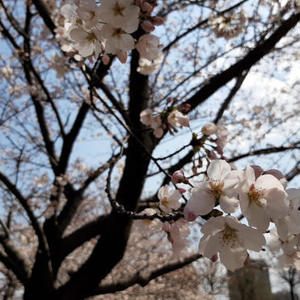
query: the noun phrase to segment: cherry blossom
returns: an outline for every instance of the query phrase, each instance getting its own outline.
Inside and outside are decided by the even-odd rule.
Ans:
[[[119,28],[128,33],[131,33],[137,30],[139,22],[139,18],[138,20],[140,10],[138,6],[134,5],[132,0],[102,0],[101,2],[100,11],[101,19],[112,27]]]
[[[201,132],[205,135],[211,135],[216,133],[217,131],[217,126],[213,123],[208,123],[206,124],[202,127]]]
[[[270,220],[276,220],[287,216],[288,212],[289,202],[287,198],[287,195],[282,185],[279,180],[270,174],[262,175],[256,179],[254,169],[248,166],[245,171],[245,179],[242,185],[239,193],[241,208],[242,212],[247,219],[249,224],[257,228],[262,231],[264,231],[268,228]]]
[[[230,216],[220,216],[218,217],[212,217],[205,223],[201,229],[203,236],[200,241],[199,248],[200,253],[206,257],[211,258],[218,252],[222,263],[230,270],[233,271],[243,266],[248,256],[247,249],[258,252],[266,244],[266,240],[261,232],[255,229],[240,223],[234,218]]]
[[[188,242],[187,238],[190,233],[190,230],[188,224],[185,220],[181,218],[175,222],[169,223],[168,222],[164,223],[163,222],[162,230],[166,232],[168,236],[168,240],[171,242],[174,256],[178,256],[187,248]]]
[[[181,205],[179,201],[179,200],[181,197],[181,193],[177,190],[169,190],[169,188],[166,184],[165,186],[161,187],[158,193],[158,197],[160,201],[159,207],[166,213],[170,213],[174,208],[174,210],[178,209]]]
[[[139,66],[137,69],[138,72],[144,75],[150,75],[156,71],[157,70],[158,70],[163,60],[163,56],[162,52],[160,52],[157,58],[152,61],[142,57],[139,60]]]
[[[113,54],[117,54],[119,50],[127,51],[132,50],[135,46],[133,37],[121,28],[114,27],[109,24],[105,24],[107,25],[104,25],[102,31],[101,30],[102,36],[106,39],[105,48],[105,52],[108,53]]]
[[[300,234],[300,213],[299,209],[300,205],[300,190],[298,189],[288,189],[286,191],[288,195],[287,200],[288,198],[289,204],[288,215],[280,219],[276,220],[275,221],[275,222],[277,229],[279,235],[282,240],[286,240],[288,239],[288,235],[295,234]]]
[[[96,5],[95,0],[80,0],[79,2],[78,0],[78,5],[76,11],[79,18],[83,21],[84,21],[84,28],[89,29],[98,24],[101,19],[100,17],[101,9],[101,8]]]
[[[233,38],[237,36],[244,31],[245,27],[245,25],[248,21],[247,15],[246,15],[244,11],[239,12],[241,13],[230,13],[226,15],[211,15],[208,23],[217,37],[223,37],[227,39],[229,39]]]
[[[152,220],[150,219],[144,218],[146,219],[136,220],[136,222],[138,230],[142,233],[146,231],[152,230],[156,228],[158,224],[162,223],[157,219]],[[150,216],[154,215],[157,213],[155,209],[149,208],[145,208],[141,213],[141,215],[145,215]]]
[[[186,183],[188,182],[184,174],[183,170],[177,170],[179,171],[175,171],[172,175],[171,179],[174,184],[179,183]]]
[[[242,173],[239,171],[232,171],[230,166],[225,160],[212,160],[207,170],[208,179],[205,181],[200,183],[192,189],[190,199],[184,209],[185,218],[189,219],[190,214],[197,215],[195,216],[208,214],[214,207],[219,202],[221,207],[227,213],[234,213],[238,207],[239,202],[237,198],[238,191],[237,186],[240,182]]]
[[[85,57],[89,56],[93,54],[98,55],[102,52],[104,47],[102,34],[97,28],[93,27],[89,32],[85,30],[81,27],[74,27],[70,32],[70,36],[72,40],[76,43],[75,46],[81,56]]]
[[[155,59],[159,57],[161,51],[159,46],[160,46],[159,40],[158,37],[152,34],[145,34],[140,37],[138,43],[136,44],[136,48],[138,51],[141,57],[145,58],[150,61]]]
[[[275,230],[276,229],[271,229],[270,232],[271,239],[269,243],[269,249],[275,254],[279,252],[280,254],[277,258],[281,267],[286,267],[293,266],[297,269],[300,270],[300,234],[296,235],[290,235],[285,239],[284,240],[279,236]]]
[[[189,117],[185,115],[184,115],[179,111],[177,110],[173,110],[168,116],[167,121],[168,119],[168,123],[171,127],[175,127],[179,126],[184,127],[188,127],[189,125]]]
[[[154,114],[152,110],[151,109],[147,109],[143,111],[142,111],[140,115],[140,120],[144,125],[149,126],[153,129],[154,129],[154,136],[158,138],[162,137],[163,133],[163,129],[161,128],[162,122],[161,118],[159,114]]]

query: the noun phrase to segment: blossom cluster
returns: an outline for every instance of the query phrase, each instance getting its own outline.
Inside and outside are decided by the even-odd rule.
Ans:
[[[200,253],[214,261],[219,257],[222,263],[230,270],[234,270],[243,266],[248,260],[248,250],[259,252],[266,244],[265,236],[270,228],[272,232],[271,249],[275,251],[280,251],[280,261],[283,266],[292,265],[300,269],[300,189],[286,189],[286,180],[280,171],[274,169],[265,171],[260,166],[249,166],[244,170],[232,170],[231,166],[224,160],[212,160],[207,169],[205,179],[193,185],[185,176],[182,170],[176,171],[171,178],[178,189],[173,191],[166,186],[161,188],[158,194],[160,209],[167,214],[183,208],[185,220],[190,222],[196,220],[199,215],[208,221],[201,228],[202,236],[199,245]],[[183,192],[188,199],[186,204],[180,197]],[[235,213],[240,211],[243,217],[235,218]],[[193,186],[189,190],[182,188],[183,184],[188,187]],[[178,223],[175,227],[179,235]],[[241,222],[244,218],[248,225]],[[177,244],[173,239],[171,244]],[[182,238],[178,244],[182,245]]]
[[[95,0],[77,0],[70,4],[65,4],[61,9],[61,13],[64,18],[57,30],[57,37],[61,39],[70,40],[73,46],[78,53],[80,57],[89,58],[101,56],[104,63],[108,63],[110,59],[109,55],[117,56],[122,63],[126,63],[128,52],[135,49],[140,53],[140,65],[138,71],[144,74],[150,74],[157,69],[162,56],[161,46],[158,37],[150,33],[155,29],[155,26],[163,24],[164,20],[161,17],[151,16],[153,10],[156,5],[156,1],[130,0],[101,0],[98,5]],[[71,48],[65,43],[63,43],[62,49],[67,52],[71,52]],[[140,28],[142,34],[137,34],[138,40],[133,35]]]
[[[153,129],[153,133],[156,138],[160,138],[164,135],[164,130],[167,129],[172,133],[177,131],[176,127],[189,127],[189,116],[185,115],[180,111],[176,108],[172,108],[172,111],[159,113],[155,110],[149,109],[149,108],[142,111],[140,115],[140,120],[143,124],[152,128]]]
[[[243,10],[239,13],[237,13],[231,12],[227,14],[221,15],[212,15],[209,17],[209,21],[208,23],[213,31],[217,37],[223,37],[226,39],[230,39],[236,37],[240,34],[245,30],[245,25],[247,25],[248,21],[248,19],[246,14]]]

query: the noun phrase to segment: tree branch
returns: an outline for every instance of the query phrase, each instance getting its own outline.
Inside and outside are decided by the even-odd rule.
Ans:
[[[22,269],[21,265],[12,261],[11,258],[0,252],[0,260],[7,269],[12,271],[18,279],[19,280],[24,284],[26,284],[28,280],[28,276],[29,276],[26,271]]]
[[[198,105],[202,103],[213,94],[221,87],[233,79],[241,74],[246,70],[248,70],[256,63],[266,55],[271,52],[274,47],[279,40],[287,34],[290,30],[296,26],[300,19],[300,12],[292,14],[287,20],[282,22],[282,23],[268,39],[262,42],[252,50],[242,59],[224,71],[210,78],[208,83],[204,86],[189,99],[183,103],[191,105],[191,110],[195,109]]]
[[[260,149],[248,152],[248,153],[241,154],[232,158],[227,161],[229,162],[233,162],[250,156],[254,156],[264,154],[281,153],[279,152],[289,151],[297,149],[300,149],[300,146],[297,146],[293,144],[287,147],[281,146],[283,147],[276,147]]]
[[[132,276],[129,279],[112,284],[104,285],[98,287],[97,289],[93,290],[90,296],[96,296],[94,295],[113,293],[117,292],[122,291],[136,284],[138,284],[143,287],[147,285],[151,281],[156,278],[169,273],[173,271],[177,270],[194,262],[203,256],[199,254],[194,254],[184,259],[171,264],[164,265],[164,266],[152,271],[147,274],[143,275],[139,272],[136,273]]]

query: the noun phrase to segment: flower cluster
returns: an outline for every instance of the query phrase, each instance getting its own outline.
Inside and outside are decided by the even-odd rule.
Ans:
[[[153,31],[156,25],[160,25],[165,22],[161,17],[150,16],[156,4],[155,2],[126,0],[101,0],[98,6],[95,0],[77,0],[72,4],[65,4],[61,9],[61,13],[64,18],[63,26],[58,27],[56,35],[60,38],[70,39],[81,57],[97,57],[102,54],[104,64],[109,62],[109,55],[115,55],[124,64],[127,59],[128,51],[132,50],[136,48],[140,55],[140,66],[139,71],[144,74],[150,74],[157,68],[157,64],[161,59],[162,54],[158,37],[149,33]],[[145,33],[140,36],[137,41],[132,34],[138,30],[139,26]],[[71,51],[64,43],[63,51]]]
[[[155,137],[160,138],[163,136],[165,128],[167,129],[172,133],[177,131],[176,127],[189,127],[189,117],[181,112],[177,108],[173,108],[171,112],[158,113],[154,110],[150,109],[143,110],[140,115],[140,121],[145,125],[150,127],[154,130],[153,133]]]
[[[213,31],[217,37],[223,37],[227,39],[229,39],[233,38],[237,36],[244,31],[245,27],[246,23],[247,25],[248,20],[247,16],[244,11],[239,12],[241,13],[236,13],[230,12],[229,14],[223,15],[211,15],[209,19],[209,24]]]
[[[142,233],[146,230],[150,230],[156,227],[160,226],[163,231],[167,234],[167,237],[172,246],[173,254],[175,256],[180,256],[187,247],[188,243],[188,237],[190,233],[189,224],[185,219],[181,218],[175,221],[161,223],[158,219],[150,220],[146,218],[142,220],[138,220],[139,229]],[[177,190],[171,189],[166,185],[159,189],[158,195],[159,203],[157,208],[161,211],[163,215],[168,214],[174,212],[180,208],[182,204],[181,199],[182,194]],[[151,216],[155,215],[158,211],[154,209],[148,208],[143,210],[141,214],[144,215]]]
[[[300,268],[300,189],[286,189],[286,182],[281,172],[273,169],[265,171],[258,166],[249,166],[244,170],[232,170],[231,166],[224,160],[212,160],[207,169],[205,179],[194,185],[187,179],[182,170],[177,171],[172,175],[172,180],[179,190],[184,191],[189,199],[184,208],[184,218],[188,221],[194,221],[198,216],[202,216],[208,221],[201,227],[202,237],[199,244],[200,253],[214,261],[219,257],[222,263],[230,270],[234,270],[243,266],[248,260],[248,250],[259,252],[266,243],[265,235],[272,222],[277,229],[273,234],[272,249],[276,251],[280,249],[281,253],[280,260],[283,266],[292,264]],[[181,192],[171,191],[164,187],[159,192],[160,205],[161,209],[166,205],[168,209],[163,208],[165,212],[172,212],[181,206],[177,203]],[[243,224],[236,218],[231,215],[240,209],[249,226]],[[192,186],[188,192],[177,184]]]

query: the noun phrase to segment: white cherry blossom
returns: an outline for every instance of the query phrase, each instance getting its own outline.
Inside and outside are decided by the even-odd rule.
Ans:
[[[173,110],[168,116],[167,121],[168,119],[168,124],[172,126],[173,127],[181,126],[182,127],[188,127],[189,125],[189,118],[188,116],[183,114],[179,111],[177,110]]]
[[[152,61],[142,57],[139,60],[139,66],[137,69],[138,72],[144,75],[150,75],[160,68],[160,66],[163,60],[163,55],[161,51],[160,52],[157,58]]]
[[[154,112],[150,109],[145,109],[147,110],[143,110],[140,115],[140,122],[147,126],[150,126],[154,131],[153,133],[155,137],[159,138],[162,137],[162,136],[164,132],[162,128],[161,129],[162,122],[161,118],[159,114],[154,114]]]
[[[287,200],[288,198],[289,204],[288,215],[280,219],[276,220],[275,221],[275,222],[277,229],[279,235],[282,240],[286,240],[288,237],[288,235],[295,234],[300,234],[300,209],[299,211],[300,205],[300,190],[298,189],[289,189],[286,191],[288,195]]]
[[[153,220],[145,218],[145,219],[136,220],[135,222],[140,233],[143,233],[148,231],[153,230],[161,223],[158,219],[153,219]],[[144,215],[151,216],[156,214],[157,213],[155,209],[150,208],[146,208],[139,214]]]
[[[216,125],[213,123],[208,123],[206,124],[202,127],[201,132],[205,135],[211,135],[216,133],[217,131],[217,125]]]
[[[207,170],[208,179],[205,181],[200,183],[192,189],[190,199],[185,207],[184,212],[186,218],[190,220],[189,216],[194,215],[196,216],[208,214],[218,202],[223,210],[228,213],[234,213],[238,207],[239,202],[237,198],[238,191],[236,189],[241,179],[241,172],[236,170],[232,171],[230,166],[225,160],[212,160]]]
[[[101,13],[100,7],[97,6],[95,0],[80,0],[77,7],[76,11],[79,18],[83,21],[84,21],[84,26],[86,29],[90,29],[94,26],[98,24],[101,20],[100,15],[100,11]]]
[[[289,202],[287,198],[287,194],[279,180],[270,174],[262,175],[255,179],[255,172],[251,167],[247,167],[245,171],[245,179],[241,187],[239,194],[241,208],[242,212],[247,219],[249,224],[250,225],[255,227],[264,232],[268,227],[271,220],[276,220],[287,216],[288,212]]]
[[[102,36],[106,39],[105,46],[105,52],[111,54],[118,54],[120,50],[121,51],[125,51],[126,52],[133,49],[135,45],[133,37],[122,29],[123,28],[114,27],[109,24],[105,24],[101,32]]]
[[[138,20],[140,10],[138,6],[134,5],[132,0],[102,0],[100,8],[101,19],[108,24],[110,24],[112,27],[119,28],[128,33],[132,33],[138,29],[139,19]]]
[[[189,225],[185,220],[181,218],[175,222],[169,223],[168,222],[164,223],[163,224],[162,229],[166,232],[168,236],[168,240],[171,242],[173,251],[173,255],[177,257],[187,248],[188,242],[188,236],[190,233]]]
[[[103,52],[104,45],[103,42],[103,38],[101,32],[95,27],[94,27],[89,31],[84,30],[82,27],[74,27],[70,32],[70,37],[75,43],[75,47],[78,51],[81,56],[86,57],[91,56],[89,55],[95,54],[96,56]]]
[[[155,59],[159,57],[161,51],[159,46],[160,46],[158,37],[152,34],[145,34],[140,37],[138,43],[136,44],[136,48],[138,51],[141,57],[145,58],[150,61]]]
[[[248,256],[247,249],[258,252],[265,245],[266,241],[262,233],[255,229],[240,223],[234,218],[230,216],[220,216],[215,218],[211,217],[203,226],[201,230],[204,235],[203,236],[200,241],[199,248],[200,253],[206,257],[211,258],[219,251],[220,260],[229,270],[233,271],[243,266]]]
[[[162,187],[161,187],[158,193],[158,197],[160,201],[160,203],[159,205],[162,211],[166,212],[164,213],[169,213],[173,211],[171,210],[175,210],[178,209],[181,205],[179,201],[179,200],[181,197],[181,195],[179,191],[177,190],[170,190],[168,186],[166,185]]]

